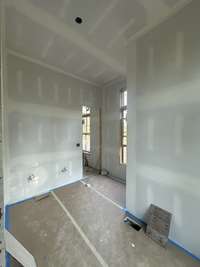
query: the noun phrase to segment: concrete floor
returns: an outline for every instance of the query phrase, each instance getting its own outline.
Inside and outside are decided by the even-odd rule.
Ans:
[[[107,197],[111,199],[124,208],[126,205],[125,206],[126,193],[126,189],[125,184],[124,184],[112,179],[109,179],[108,177],[96,174],[91,170],[90,172],[90,170],[85,173],[85,177],[84,181],[90,184],[101,193],[105,195]]]
[[[54,191],[55,195],[52,194],[47,198],[40,201],[30,200],[10,208],[11,231],[18,240],[32,253],[36,260],[39,267],[85,267],[113,266],[132,267],[195,267],[200,266],[200,263],[194,260],[172,245],[169,245],[166,250],[162,248],[146,236],[142,229],[139,233],[123,222],[124,213],[118,206],[124,206],[125,200],[125,185],[121,184],[106,177],[90,174],[86,181],[93,187],[88,187],[79,182],[73,184]],[[114,205],[108,198],[112,199],[118,205]],[[11,266],[18,266],[13,260]],[[104,192],[105,198],[100,194]]]

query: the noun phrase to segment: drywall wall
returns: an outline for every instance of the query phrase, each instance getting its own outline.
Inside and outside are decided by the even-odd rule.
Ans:
[[[197,256],[200,257],[200,243],[199,228],[200,214],[199,210],[200,196],[200,171],[199,166],[200,144],[199,140],[200,132],[200,81],[199,77],[200,63],[200,37],[199,32],[200,18],[199,14],[200,6],[200,0],[195,0],[176,15],[133,43],[128,46],[128,76],[127,80],[128,96],[128,156],[127,179],[127,209],[138,217],[144,219],[146,211],[151,203],[155,204],[171,212],[173,216],[170,234],[170,238],[176,241]]]
[[[7,162],[8,174],[5,179],[6,185],[6,203],[10,203],[22,200],[47,191],[56,187],[61,186],[82,178],[82,129],[81,106],[86,105],[93,107],[99,107],[99,90],[92,85],[82,82],[71,77],[56,73],[48,69],[13,56],[9,55],[7,60],[8,70],[8,95],[6,101],[7,119]],[[36,176],[32,181],[28,177],[32,174]],[[78,148],[76,143],[81,143]]]
[[[109,171],[109,174],[114,177],[119,178],[125,181],[126,179],[126,165],[120,164],[120,91],[122,88],[126,88],[126,84],[123,80],[119,82],[115,82],[107,86],[102,89],[102,167]]]

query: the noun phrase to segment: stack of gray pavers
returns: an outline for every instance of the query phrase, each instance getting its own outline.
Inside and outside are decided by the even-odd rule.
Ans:
[[[147,223],[146,234],[162,246],[165,247],[168,241],[168,237],[169,233],[172,214],[152,204],[151,205],[149,209],[147,220]]]

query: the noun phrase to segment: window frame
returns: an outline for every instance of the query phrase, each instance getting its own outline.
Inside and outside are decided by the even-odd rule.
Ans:
[[[82,106],[82,148],[83,152],[88,153],[92,152],[91,151],[91,108],[87,106]],[[89,150],[85,149],[85,147],[83,147],[84,143],[83,140],[85,135],[85,137],[89,136]],[[89,119],[89,131],[87,131],[87,125],[86,127],[86,131],[84,131],[84,118],[86,118],[86,122],[88,117]],[[83,108],[89,109],[89,112],[86,111],[84,114]],[[86,137],[85,140],[87,139]]]
[[[123,165],[127,165],[127,90],[126,88],[122,88],[120,91],[120,164]],[[126,130],[124,130],[124,121],[126,125]],[[125,91],[126,93],[126,98],[124,95]],[[124,116],[124,112],[126,112],[126,116]],[[124,142],[124,139],[126,139],[126,142]],[[126,156],[124,156],[124,153],[126,153]]]

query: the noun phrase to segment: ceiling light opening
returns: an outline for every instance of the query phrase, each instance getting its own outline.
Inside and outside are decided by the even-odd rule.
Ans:
[[[75,21],[77,24],[82,24],[83,20],[81,17],[77,17],[76,16]]]

